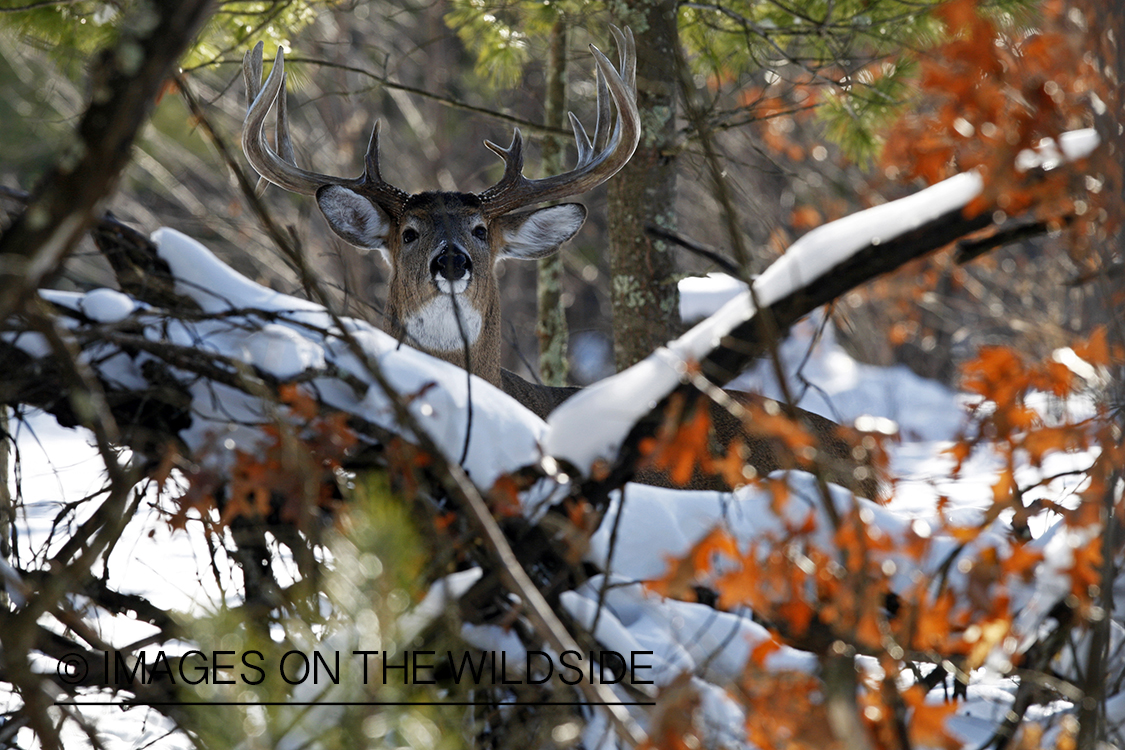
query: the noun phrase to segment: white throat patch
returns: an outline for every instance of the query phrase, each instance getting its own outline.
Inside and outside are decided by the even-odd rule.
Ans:
[[[460,328],[453,306],[453,296],[446,294],[442,294],[427,303],[415,313],[405,318],[406,343],[421,349],[439,352],[452,352],[462,350],[466,343],[471,346],[477,341],[482,329],[482,319],[479,313],[470,305],[458,302],[457,311],[460,316]]]

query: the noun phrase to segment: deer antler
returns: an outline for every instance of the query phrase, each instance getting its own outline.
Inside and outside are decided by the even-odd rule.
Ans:
[[[289,133],[285,86],[285,76],[283,51],[279,46],[273,67],[264,84],[261,85],[263,45],[260,41],[244,58],[243,71],[249,103],[242,133],[243,149],[250,164],[264,179],[289,191],[301,194],[314,195],[321,186],[338,185],[350,188],[367,196],[392,213],[399,215],[409,195],[381,179],[378,160],[379,121],[374,125],[365,158],[365,173],[359,178],[344,178],[308,171],[297,166]],[[270,146],[263,133],[265,118],[277,102],[276,136],[277,152]]]
[[[640,121],[636,103],[635,73],[636,63],[635,47],[631,30],[622,31],[615,26],[611,26],[619,54],[619,72],[595,46],[590,46],[597,68],[597,120],[592,143],[581,123],[573,113],[569,113],[578,153],[577,165],[570,172],[531,181],[523,176],[522,134],[516,129],[510,146],[506,149],[486,140],[485,145],[505,161],[504,174],[497,183],[480,194],[484,212],[490,216],[499,216],[520,207],[583,193],[606,181],[623,167],[635,151],[640,135]],[[618,112],[610,132],[610,95]]]

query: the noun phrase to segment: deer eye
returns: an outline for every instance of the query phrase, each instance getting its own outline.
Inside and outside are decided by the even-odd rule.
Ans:
[[[405,244],[409,244],[418,239],[418,233],[415,229],[408,227],[402,231],[402,239]]]
[[[486,226],[482,224],[483,225],[478,225],[472,230],[472,234],[478,239],[483,241],[487,239],[488,235],[488,231]]]

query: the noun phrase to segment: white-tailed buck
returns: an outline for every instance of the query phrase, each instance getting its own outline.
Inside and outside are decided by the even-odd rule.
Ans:
[[[267,181],[292,192],[314,196],[331,229],[350,244],[379,251],[392,269],[385,311],[391,333],[413,346],[462,367],[502,388],[542,418],[578,389],[533,385],[501,367],[500,297],[494,267],[503,258],[536,259],[550,255],[579,231],[587,212],[581,204],[566,203],[520,213],[516,210],[587,192],[615,175],[633,155],[640,137],[640,119],[636,105],[634,44],[631,31],[611,27],[620,55],[617,69],[597,48],[591,46],[597,70],[597,119],[592,141],[575,115],[570,116],[578,153],[577,165],[567,173],[534,180],[523,177],[522,136],[517,128],[508,149],[486,141],[486,146],[505,160],[504,174],[496,184],[480,193],[424,192],[411,195],[382,180],[379,165],[377,120],[366,152],[363,176],[343,178],[303,170],[296,165],[288,128],[283,51],[279,48],[271,73],[262,85],[262,43],[245,56],[243,70],[250,102],[242,133],[242,145],[250,165]],[[825,448],[828,478],[872,495],[865,466],[857,479],[850,445],[837,436],[838,424],[801,410],[801,417]],[[724,445],[742,434],[749,448],[748,463],[762,473],[793,464],[777,441],[743,434],[742,424],[723,409],[711,409],[719,441]],[[263,135],[266,116],[276,104],[276,152]],[[648,471],[641,480],[667,485],[667,478]],[[762,401],[759,397],[731,393],[741,400]],[[700,478],[693,484],[717,486]]]

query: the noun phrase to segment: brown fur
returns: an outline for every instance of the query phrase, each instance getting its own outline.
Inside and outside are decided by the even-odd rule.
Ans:
[[[470,368],[477,375],[498,385],[500,377],[500,299],[492,268],[498,258],[498,229],[488,226],[473,195],[452,193],[424,193],[412,197],[403,216],[388,234],[387,247],[392,271],[386,309],[390,333],[418,347],[407,336],[404,323],[409,315],[442,294],[432,281],[429,273],[430,255],[441,241],[457,245],[473,259],[473,272],[466,291],[460,296],[486,320],[474,345],[470,347]],[[463,346],[443,352],[421,345],[424,350],[463,368],[467,367]],[[419,238],[405,248],[402,235],[407,228],[419,232]],[[486,240],[473,236],[473,228],[484,225],[489,233]]]

